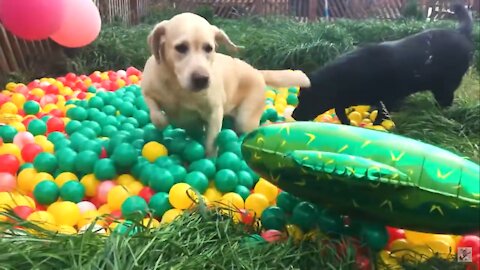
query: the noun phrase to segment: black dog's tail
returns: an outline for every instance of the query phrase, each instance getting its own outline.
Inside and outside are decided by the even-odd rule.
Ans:
[[[458,26],[457,30],[464,35],[470,38],[473,30],[473,20],[469,12],[463,4],[457,3],[452,6],[452,9],[455,14],[456,15],[459,22],[459,26]]]

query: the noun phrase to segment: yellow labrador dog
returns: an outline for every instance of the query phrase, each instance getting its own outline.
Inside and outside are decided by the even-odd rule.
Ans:
[[[176,127],[188,129],[207,127],[205,144],[207,155],[211,156],[216,154],[215,140],[220,130],[224,115],[231,115],[235,120],[235,127],[238,132],[249,132],[258,126],[264,107],[264,86],[283,87],[293,86],[310,87],[310,82],[307,76],[301,71],[282,70],[270,70],[259,71],[243,61],[214,51],[220,42],[233,50],[240,49],[229,38],[224,31],[212,25],[202,17],[191,13],[183,13],[157,24],[148,37],[148,41],[152,54],[145,64],[141,86],[145,100],[149,108],[152,123],[159,128],[163,128],[170,123]]]

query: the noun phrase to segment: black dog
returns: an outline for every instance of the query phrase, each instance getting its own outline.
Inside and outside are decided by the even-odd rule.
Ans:
[[[453,103],[454,92],[458,87],[472,60],[474,47],[471,35],[473,26],[473,21],[467,9],[462,4],[454,4],[453,10],[459,21],[459,25],[456,30],[448,29],[430,29],[399,40],[383,42],[378,44],[368,45],[345,54],[332,61],[309,76],[312,84],[309,89],[301,89],[299,97],[299,104],[291,116],[298,121],[304,121],[311,120],[328,109],[335,108],[336,113],[343,124],[350,123],[344,109],[356,105],[369,105],[374,106],[383,101],[386,108],[396,110],[403,99],[412,93],[428,90],[432,91],[436,100],[441,107],[449,106]],[[385,114],[381,117],[383,110],[379,110],[379,115],[376,120],[376,124],[380,123]]]

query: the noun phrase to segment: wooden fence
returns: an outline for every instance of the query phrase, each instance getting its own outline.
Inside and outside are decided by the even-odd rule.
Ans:
[[[174,8],[181,11],[193,11],[201,6],[206,6],[213,8],[215,15],[223,17],[233,18],[250,15],[268,16],[273,15],[289,16],[304,21],[313,21],[324,18],[334,19],[339,18],[362,19],[368,18],[393,19],[400,17],[400,11],[404,6],[407,0],[92,0],[99,8],[103,23],[120,22],[129,25],[133,25],[139,23],[142,16],[146,15],[153,5],[163,8]],[[31,63],[39,60],[37,56],[41,56],[48,61],[50,56],[63,50],[59,45],[50,40],[38,41],[33,42],[22,40],[14,36],[0,25],[0,76],[6,73],[20,71],[31,70]],[[419,0],[422,9],[429,19],[438,19],[444,17],[447,13],[447,8],[453,0]],[[466,0],[466,5],[480,13],[479,0]]]

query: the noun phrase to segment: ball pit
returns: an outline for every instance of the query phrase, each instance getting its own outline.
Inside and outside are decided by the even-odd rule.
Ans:
[[[12,209],[19,218],[31,221],[43,228],[63,234],[83,233],[90,228],[100,234],[121,233],[136,234],[131,221],[140,221],[146,228],[156,228],[173,220],[199,202],[200,198],[209,205],[236,210],[235,222],[261,225],[262,231],[248,238],[247,242],[281,242],[288,234],[297,241],[319,238],[322,234],[333,232],[344,225],[344,220],[320,210],[314,205],[288,194],[254,173],[243,161],[240,150],[240,137],[230,128],[227,119],[216,141],[220,151],[217,158],[206,158],[204,146],[189,137],[183,130],[170,127],[159,131],[150,123],[148,110],[138,85],[142,77],[140,70],[131,67],[126,70],[101,72],[97,71],[87,76],[70,73],[58,78],[43,78],[26,84],[10,82],[0,94],[0,210]],[[403,247],[424,251],[426,246],[431,246],[431,252],[421,253],[431,257],[436,252],[447,256],[447,250],[462,246],[472,247],[477,257],[480,239],[476,235],[452,236],[425,234],[420,237],[411,232],[389,227],[377,228],[372,227],[359,231],[360,238],[380,252],[380,263],[396,266],[401,254],[397,252]],[[298,87],[275,89],[268,87],[265,92],[266,102],[262,122],[294,121],[290,116],[298,101]],[[377,113],[364,106],[351,107],[348,115],[353,125],[387,131],[394,127],[394,123],[387,119],[379,126],[372,125]],[[339,122],[331,110],[317,117],[314,121]],[[366,257],[359,256],[356,263],[364,269],[371,264]],[[101,217],[110,214],[110,219]],[[1,214],[0,220],[6,220]]]

